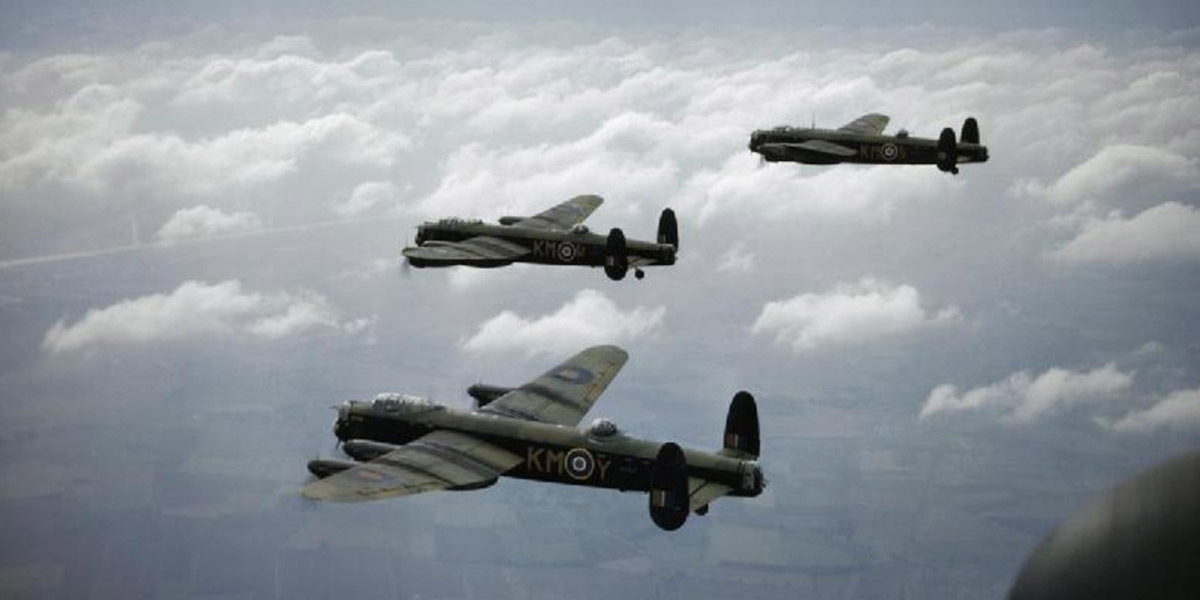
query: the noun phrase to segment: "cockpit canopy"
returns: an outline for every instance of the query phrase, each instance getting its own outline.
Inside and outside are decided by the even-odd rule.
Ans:
[[[451,226],[470,225],[481,224],[482,220],[477,218],[467,219],[455,217],[451,217],[447,218],[443,218],[437,221],[437,225],[446,226]]]
[[[588,429],[588,434],[593,437],[599,438],[610,437],[620,432],[615,423],[608,419],[604,418],[599,418],[594,420]]]
[[[909,137],[909,132],[905,129],[900,129],[900,130],[896,132],[895,137],[900,138],[905,138]]]
[[[381,393],[376,396],[372,402],[372,406],[376,409],[388,412],[409,412],[419,410],[427,410],[438,406],[426,398],[411,395],[396,393]]]
[[[577,234],[585,234],[589,232],[589,230],[587,226],[583,224],[577,224],[571,229],[572,233]]]

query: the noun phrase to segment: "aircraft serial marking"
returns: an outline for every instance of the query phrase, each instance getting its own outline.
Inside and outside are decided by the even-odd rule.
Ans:
[[[604,482],[607,477],[607,472],[611,464],[611,460],[594,457],[586,448],[574,448],[569,451],[565,452],[548,448],[531,446],[527,448],[525,464],[528,471],[544,474],[561,476],[565,474],[573,479],[581,481],[589,479],[598,471],[599,481]]]

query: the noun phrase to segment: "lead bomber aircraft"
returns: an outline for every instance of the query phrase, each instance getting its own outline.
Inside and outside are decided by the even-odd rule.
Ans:
[[[662,210],[658,226],[657,242],[627,241],[621,228],[612,228],[607,236],[591,233],[582,222],[604,202],[597,195],[580,195],[531,217],[501,216],[498,226],[481,221],[452,218],[420,224],[414,245],[401,250],[408,264],[416,268],[460,266],[491,268],[504,266],[517,262],[557,265],[602,266],[610,279],[621,281],[631,267],[639,280],[645,276],[642,267],[674,264],[679,244],[676,216],[670,208]]]
[[[340,406],[333,430],[345,453],[357,462],[318,459],[308,462],[308,470],[319,479],[306,485],[301,492],[310,499],[349,502],[375,500],[439,490],[470,490],[492,486],[500,476],[629,491],[649,492],[649,515],[660,528],[670,531],[682,526],[690,513],[707,514],[709,503],[724,495],[751,497],[759,495],[767,485],[757,461],[760,445],[757,405],[750,394],[742,390],[733,397],[726,420],[723,448],[714,453],[682,448],[673,442],[660,443],[626,436],[610,420],[598,419],[586,430],[576,427],[627,360],[627,352],[615,346],[592,346],[529,383],[514,389],[485,385],[471,386],[478,407],[472,412],[454,410],[414,396],[382,393],[371,402],[348,401]]]
[[[988,148],[981,144],[978,123],[972,116],[964,121],[960,139],[956,141],[953,129],[948,127],[943,129],[938,140],[912,137],[903,128],[893,136],[882,135],[890,117],[872,112],[835,130],[781,126],[768,130],[757,130],[751,134],[749,148],[767,162],[794,162],[823,165],[842,163],[877,164],[935,164],[940,171],[957,174],[959,163],[984,162],[988,160]]]

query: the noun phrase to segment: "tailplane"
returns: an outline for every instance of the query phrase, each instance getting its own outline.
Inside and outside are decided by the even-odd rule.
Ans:
[[[980,144],[980,134],[978,124],[975,118],[969,117],[964,121],[960,136],[960,143],[967,144]]]
[[[672,209],[668,208],[662,211],[658,226],[657,243],[662,244],[667,244],[673,246],[678,250],[679,246],[679,241],[678,226],[676,216]]]
[[[726,421],[723,448],[719,453],[745,459],[757,459],[760,453],[760,432],[758,414],[756,403],[752,395],[745,391],[740,391],[732,398]]]

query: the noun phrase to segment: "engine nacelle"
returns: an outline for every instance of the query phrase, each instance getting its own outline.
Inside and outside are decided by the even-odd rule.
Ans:
[[[943,129],[938,141],[937,150],[937,168],[942,171],[954,174],[958,173],[957,163],[958,157],[957,143],[954,132],[952,128],[947,127]]]
[[[317,478],[322,479],[354,467],[355,463],[343,461],[318,459],[315,459],[308,462],[307,467],[308,471]]]
[[[506,226],[510,226],[515,224],[526,219],[526,217],[510,216],[503,216],[499,218],[499,224]]]
[[[662,445],[657,455],[651,471],[651,483],[649,493],[649,512],[654,523],[663,530],[672,531],[679,529],[686,521],[690,509],[686,458],[681,448],[676,443],[668,442]]]
[[[367,462],[373,460],[398,448],[400,446],[369,440],[355,439],[346,441],[342,444],[342,448],[345,453],[356,461],[361,462]]]
[[[620,280],[624,278],[628,270],[628,258],[626,240],[622,230],[618,228],[612,228],[608,236],[605,247],[604,269],[607,276],[613,280]]]
[[[481,383],[470,386],[467,390],[468,395],[475,400],[476,408],[481,408],[513,390],[515,388],[504,387]]]

